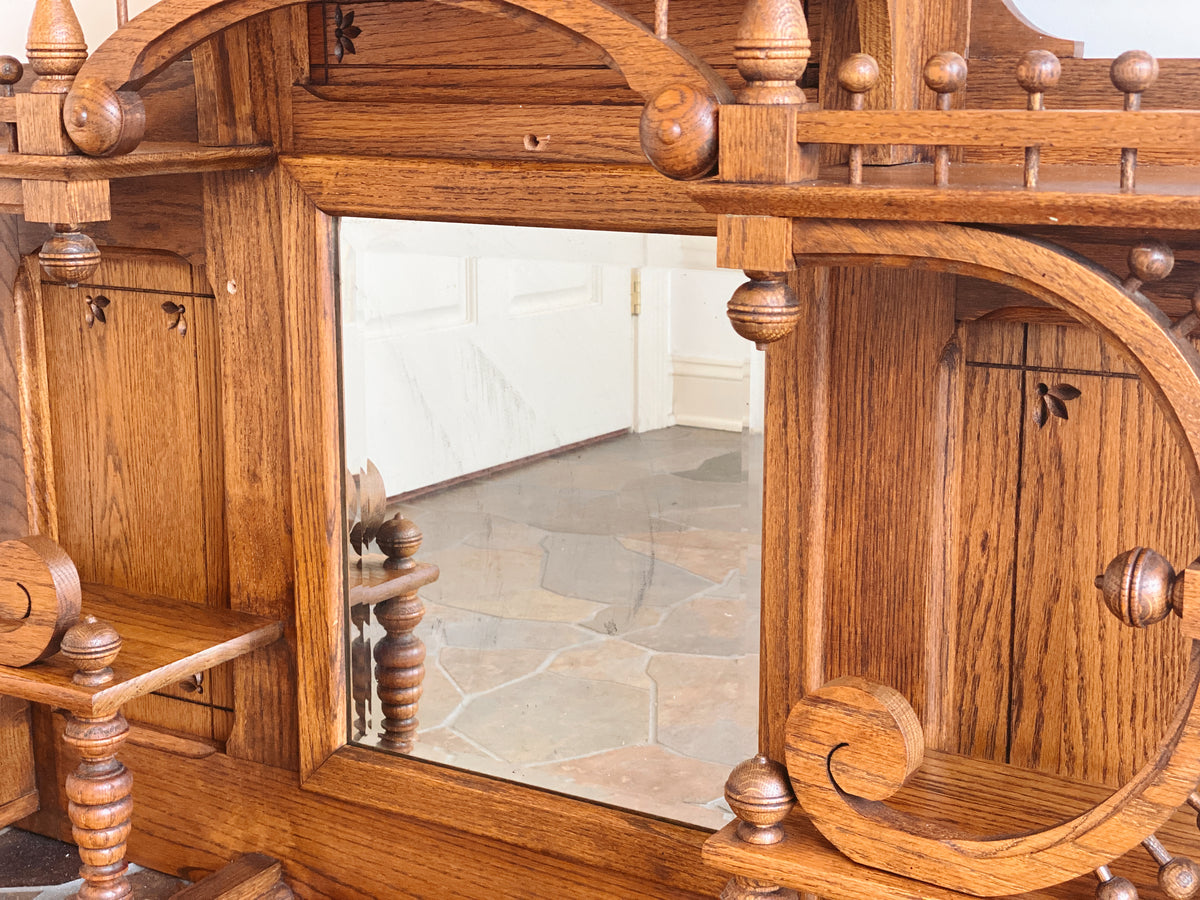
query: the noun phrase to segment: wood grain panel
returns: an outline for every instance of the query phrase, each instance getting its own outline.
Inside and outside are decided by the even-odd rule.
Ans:
[[[12,697],[0,696],[0,759],[4,760],[4,765],[0,767],[0,827],[10,824],[15,820],[29,814],[37,808],[38,800],[34,771],[34,760],[29,703]]]
[[[20,263],[18,244],[18,220],[16,216],[0,215],[0,539],[13,539],[28,533],[24,461],[22,443],[17,360],[19,338],[13,292]]]
[[[1039,400],[1038,385],[1070,384],[1083,393],[1066,404],[1069,419],[1050,417],[1042,429],[1025,421],[1022,460],[1014,639],[1010,762],[1113,786],[1124,782],[1153,753],[1173,709],[1187,660],[1175,618],[1142,632],[1125,627],[1107,611],[1091,581],[1115,555],[1135,545],[1155,547],[1180,567],[1197,555],[1196,511],[1187,489],[1180,450],[1148,393],[1135,378],[1081,374],[1088,364],[1109,359],[1096,338],[1081,329],[1030,325],[1029,360],[1047,366],[1055,364],[1068,372],[1037,371],[1024,373],[1024,416],[1030,417]]]

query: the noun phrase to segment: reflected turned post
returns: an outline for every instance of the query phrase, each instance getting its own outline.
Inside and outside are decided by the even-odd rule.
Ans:
[[[380,602],[375,608],[375,617],[387,633],[374,650],[376,680],[382,715],[380,746],[402,752],[413,750],[418,725],[417,712],[423,689],[426,649],[424,644],[413,632],[425,615],[425,606],[415,589]],[[384,568],[399,573],[411,572],[418,566],[414,557],[422,542],[422,533],[412,521],[398,515],[380,525],[375,542],[387,558]]]

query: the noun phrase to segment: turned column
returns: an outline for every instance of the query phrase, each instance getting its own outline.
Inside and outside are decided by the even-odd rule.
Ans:
[[[85,882],[78,894],[79,900],[119,900],[130,895],[132,890],[126,875],[125,849],[131,826],[132,806],[132,775],[115,756],[128,734],[128,725],[119,710],[107,715],[94,716],[68,715],[63,740],[81,756],[79,764],[66,781],[69,817],[82,862],[80,874]],[[86,616],[64,636],[60,652],[77,666],[74,683],[89,687],[98,687],[113,681],[112,664],[119,652],[122,641],[115,629],[91,616]]]
[[[375,617],[387,633],[374,650],[376,681],[382,716],[380,747],[409,753],[414,745],[418,725],[417,710],[423,690],[425,644],[412,633],[425,615],[425,606],[414,590],[385,600],[375,606]],[[376,536],[376,543],[387,557],[384,568],[402,573],[414,570],[417,564],[413,557],[421,545],[422,535],[413,522],[398,515],[381,525]]]

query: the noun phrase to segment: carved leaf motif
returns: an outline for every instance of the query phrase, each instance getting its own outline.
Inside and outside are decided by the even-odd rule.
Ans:
[[[343,35],[341,39],[341,46],[345,47],[345,52],[356,54],[356,49],[354,44],[349,35]],[[359,29],[355,29],[356,32]]]
[[[103,308],[97,305],[93,312],[95,319],[102,323],[106,323],[106,316]]]
[[[1081,396],[1081,391],[1072,385],[1065,383],[1059,383],[1050,388],[1049,394],[1065,402],[1071,400],[1076,399]]]
[[[1061,382],[1048,387],[1045,383],[1037,383],[1036,388],[1037,398],[1032,411],[1032,418],[1039,429],[1043,427],[1051,416],[1065,420],[1069,420],[1067,402],[1078,398],[1082,395],[1079,389],[1067,383]]]
[[[101,309],[106,308],[110,302],[109,298],[103,295],[100,295],[95,297],[92,301],[95,305]]]
[[[169,315],[172,315],[180,311],[180,307],[172,301],[164,301],[161,306],[162,310]]]
[[[1033,420],[1040,430],[1045,425],[1048,418],[1048,414],[1046,406],[1043,402],[1039,402],[1034,406],[1033,415]]]
[[[1066,420],[1069,418],[1066,406],[1063,401],[1051,393],[1043,399],[1049,411],[1054,416]]]

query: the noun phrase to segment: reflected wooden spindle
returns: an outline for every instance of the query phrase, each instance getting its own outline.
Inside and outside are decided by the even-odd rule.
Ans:
[[[1160,888],[1169,900],[1192,900],[1200,894],[1200,867],[1186,857],[1171,855],[1156,837],[1152,835],[1143,841],[1143,845],[1159,866],[1157,878]]]
[[[942,51],[930,57],[924,66],[923,75],[926,85],[937,94],[937,110],[942,111],[950,111],[953,94],[963,89],[967,80],[967,65],[965,59],[958,53],[951,51]],[[949,177],[950,147],[942,145],[935,148],[935,184],[940,187],[948,186]]]
[[[877,84],[879,77],[879,67],[875,59],[866,53],[855,53],[844,60],[838,70],[838,85],[850,94],[850,107],[852,111],[860,111],[864,108],[865,94]],[[862,145],[851,145],[849,149],[849,179],[851,184],[858,185],[862,184]]]
[[[78,766],[66,779],[66,792],[73,839],[77,843],[82,864],[80,874],[84,882],[77,896],[82,900],[118,900],[131,895],[132,889],[126,875],[125,849],[132,818],[132,776],[116,756],[128,733],[128,726],[122,714],[118,711],[109,715],[92,717],[68,714],[63,740],[81,756]],[[65,633],[60,652],[78,668],[73,681],[83,686],[101,687],[115,680],[112,666],[119,653],[122,641],[114,627],[89,615]]]
[[[387,633],[374,650],[376,680],[382,715],[380,746],[402,752],[410,752],[414,745],[418,725],[417,710],[423,690],[425,645],[413,632],[425,614],[424,604],[415,590],[384,600],[375,607],[375,617]],[[388,558],[385,567],[393,571],[408,572],[416,567],[414,556],[421,544],[422,535],[413,522],[398,515],[380,525],[376,543]]]
[[[24,74],[22,64],[16,57],[6,56],[0,56],[0,98],[10,98],[14,96],[14,86],[19,83]],[[0,152],[17,152],[17,136],[15,124],[0,122]]]
[[[1107,866],[1101,866],[1095,872],[1099,882],[1096,891],[1096,900],[1138,900],[1138,893],[1136,888],[1128,879],[1113,875]]]
[[[1147,238],[1140,241],[1131,248],[1128,258],[1130,273],[1123,283],[1125,290],[1131,293],[1139,290],[1145,284],[1159,281],[1166,278],[1174,268],[1174,255],[1170,247],[1161,241],[1151,238]]]
[[[1044,94],[1045,90],[1056,85],[1061,75],[1061,63],[1053,53],[1045,50],[1031,50],[1024,54],[1018,64],[1016,78],[1020,87],[1028,93],[1027,109],[1031,112],[1044,110]],[[1024,183],[1026,188],[1036,188],[1039,180],[1040,154],[1040,146],[1025,147]]]
[[[738,288],[727,305],[727,314],[736,332],[744,338],[754,341],[758,349],[765,349],[767,344],[779,340],[791,332],[799,318],[800,312],[797,297],[788,282],[786,273],[748,272],[751,280]]]
[[[1110,75],[1113,85],[1124,94],[1124,110],[1136,112],[1141,108],[1142,93],[1156,81],[1159,70],[1158,63],[1154,56],[1140,49],[1124,52],[1114,60],[1111,66]],[[1128,192],[1134,191],[1136,178],[1137,148],[1124,148],[1121,153],[1120,174],[1121,191]]]

